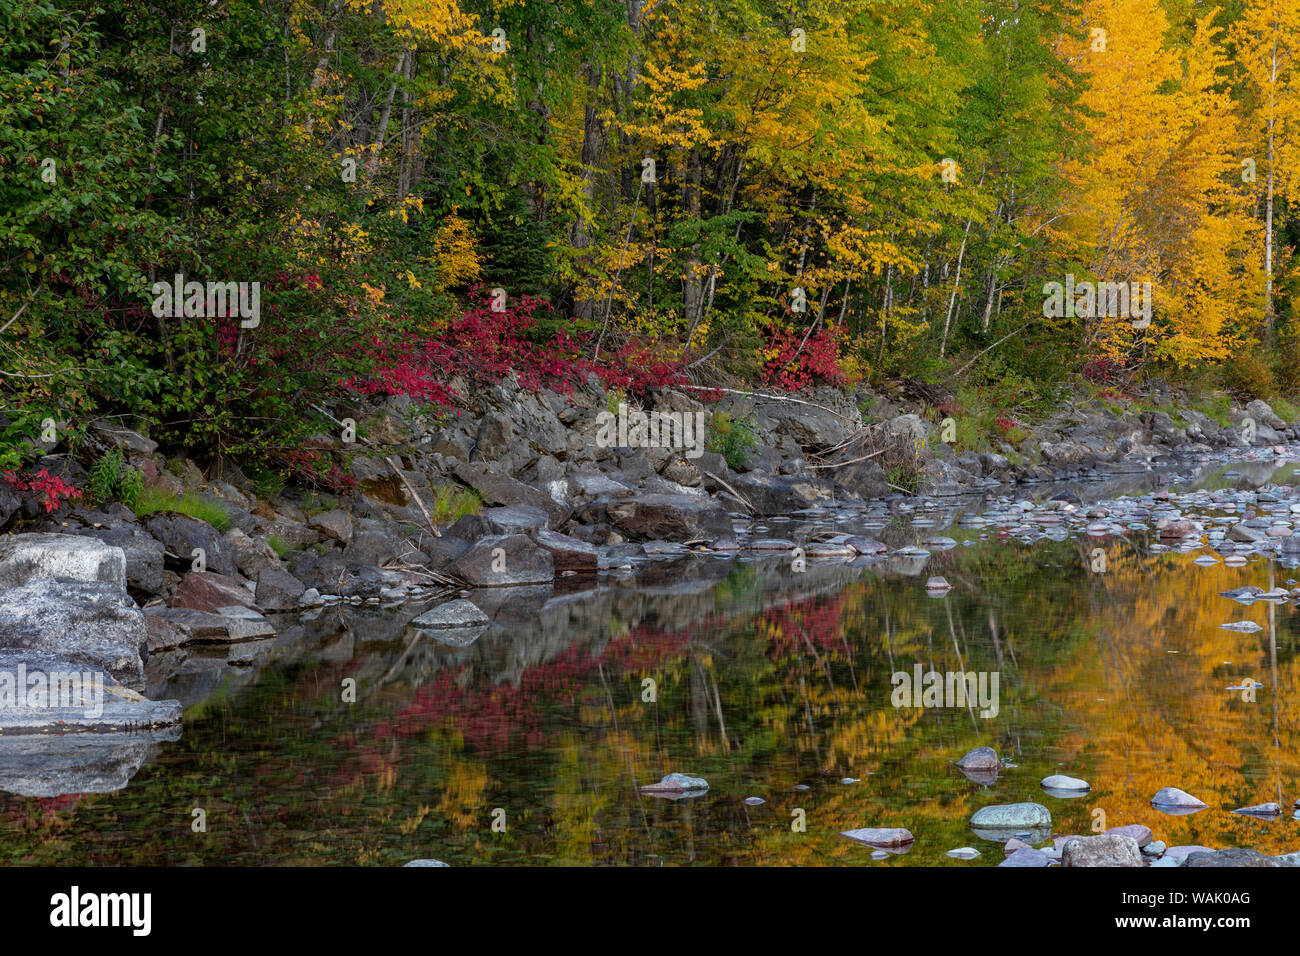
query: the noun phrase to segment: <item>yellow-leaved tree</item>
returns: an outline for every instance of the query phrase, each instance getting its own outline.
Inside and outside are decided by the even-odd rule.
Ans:
[[[1186,49],[1175,48],[1158,0],[1090,0],[1083,5],[1084,29],[1079,37],[1062,40],[1061,52],[1088,81],[1081,102],[1087,154],[1065,160],[1065,173],[1078,192],[1058,237],[1075,243],[1083,271],[1078,281],[1151,284],[1153,317],[1146,329],[1135,309],[1126,314],[1081,315],[1085,347],[1112,358],[1144,357],[1188,367],[1227,357],[1237,339],[1235,320],[1253,301],[1247,278],[1258,273],[1254,225],[1239,184],[1238,123],[1227,91],[1226,61],[1215,22],[1217,8],[1198,20]]]

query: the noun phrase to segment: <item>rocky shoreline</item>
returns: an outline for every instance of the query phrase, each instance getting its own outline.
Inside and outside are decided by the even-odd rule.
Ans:
[[[923,575],[930,552],[957,545],[938,533],[916,545],[892,549],[874,537],[893,517],[937,511],[964,495],[988,511],[962,517],[963,527],[988,527],[1021,539],[1152,530],[1171,548],[1211,547],[1225,557],[1257,552],[1300,563],[1292,513],[1300,508],[1266,492],[1171,502],[1167,493],[1119,507],[1092,506],[1070,493],[1033,504],[1016,485],[1098,480],[1211,457],[1266,461],[1287,451],[1300,432],[1259,401],[1230,413],[1251,426],[1224,425],[1195,410],[1144,413],[1135,419],[1066,407],[1030,435],[1035,457],[1013,463],[1014,447],[956,455],[933,424],[903,400],[822,390],[792,399],[744,395],[720,402],[729,418],[751,422],[756,443],[741,454],[656,447],[606,447],[600,425],[615,402],[593,382],[571,396],[521,391],[511,380],[480,394],[455,422],[433,428],[406,399],[390,399],[378,408],[335,408],[330,415],[365,422],[360,446],[324,434],[315,442],[348,471],[347,491],[270,493],[229,463],[203,473],[193,461],[165,457],[145,435],[108,422],[91,428],[100,449],[117,449],[154,489],[204,496],[229,518],[227,530],[178,511],[135,514],[120,503],[42,513],[9,494],[0,502],[0,655],[0,672],[85,673],[103,687],[102,705],[89,717],[83,699],[52,707],[0,706],[0,788],[31,795],[121,788],[156,740],[177,739],[182,712],[235,673],[307,639],[332,606],[395,608],[401,627],[434,634],[442,647],[469,647],[486,629],[510,622],[535,631],[536,614],[560,597],[617,581],[663,564],[677,589],[707,586],[733,560],[779,561],[794,574],[813,568]],[[474,491],[483,507],[437,521],[430,511],[447,488]],[[684,390],[658,392],[647,411],[692,416],[705,408]],[[39,466],[81,485],[86,467],[51,448]],[[1216,530],[1197,518],[1196,507],[1259,509]],[[917,494],[905,494],[894,480],[905,474]],[[1277,598],[1300,602],[1300,588]]]

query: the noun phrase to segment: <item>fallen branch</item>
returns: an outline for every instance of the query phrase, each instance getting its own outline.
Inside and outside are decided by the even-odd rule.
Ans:
[[[712,473],[705,471],[704,474],[716,481],[725,489],[752,514],[757,514],[757,509],[728,483],[720,477]]]
[[[392,456],[385,459],[397,475],[418,506],[435,537],[441,537],[441,533],[437,528],[427,508],[416,490]]]
[[[961,376],[977,361],[985,354],[989,351],[1030,326],[1033,322],[1031,321],[1007,334],[1007,335],[993,343],[977,354],[959,370],[954,374],[954,378]]]
[[[717,391],[775,401],[789,402],[804,405],[821,409],[846,421],[856,421],[852,417],[841,414],[826,406],[817,403],[785,396],[711,386],[680,385],[676,387],[694,390],[711,391]]]
[[[807,468],[811,469],[832,468],[857,463],[871,459],[887,451],[883,448],[864,456],[839,462],[811,465],[806,465]]]

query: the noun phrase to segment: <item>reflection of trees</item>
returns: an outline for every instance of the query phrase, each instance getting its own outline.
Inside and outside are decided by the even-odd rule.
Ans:
[[[565,604],[566,639],[552,603],[536,615],[553,632],[548,643],[528,644],[515,634],[484,637],[482,647],[450,649],[398,641],[360,649],[346,662],[305,661],[261,676],[255,686],[192,714],[183,738],[116,796],[88,795],[61,807],[0,798],[7,823],[6,862],[52,862],[70,856],[103,863],[217,862],[399,862],[426,854],[461,863],[858,862],[867,854],[836,834],[855,825],[907,825],[919,841],[903,862],[954,865],[942,851],[976,841],[966,826],[972,812],[987,803],[1035,799],[1052,807],[1058,833],[1087,831],[1093,806],[1105,809],[1109,825],[1146,821],[1163,840],[1290,850],[1281,827],[1216,812],[1164,818],[1146,803],[1165,784],[1235,805],[1285,799],[1296,774],[1296,622],[1290,609],[1240,608],[1217,593],[1266,572],[1196,568],[1184,556],[1146,554],[1142,541],[1089,542],[991,545],[934,556],[955,589],[944,599],[929,599],[918,580],[836,570],[804,581],[777,562],[741,566],[707,592],[664,599],[594,596]],[[999,671],[1000,713],[988,721],[969,710],[893,708],[891,674],[919,663],[927,670]],[[1021,764],[987,791],[951,770],[950,761],[985,743]],[[672,770],[702,775],[713,785],[709,798],[673,802],[640,795],[638,788]],[[1082,801],[1053,801],[1037,788],[1039,778],[1058,771],[1089,779],[1096,789]],[[1254,705],[1223,689],[1246,675],[1265,682]],[[369,674],[355,706],[337,700],[343,676]],[[188,813],[196,805],[209,809],[209,834],[191,835]],[[1107,550],[1108,572],[1090,574],[1085,554],[1095,545]],[[1267,626],[1246,636],[1217,626],[1246,616]],[[489,832],[491,808],[507,810],[507,834]],[[792,808],[807,810],[808,833],[790,832]],[[657,703],[640,699],[646,677],[656,683]],[[740,802],[751,793],[769,801],[756,809]],[[984,864],[1001,858],[987,845]]]

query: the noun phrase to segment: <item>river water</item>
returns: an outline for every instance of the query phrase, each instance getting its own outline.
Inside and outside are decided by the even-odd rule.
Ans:
[[[765,535],[806,539],[822,530],[861,530],[897,549],[941,534],[958,542],[925,558],[810,559],[801,573],[786,554],[753,561],[694,553],[560,592],[512,589],[471,595],[494,619],[490,629],[463,648],[406,626],[422,609],[325,608],[302,621],[279,619],[279,638],[230,654],[197,655],[148,692],[187,704],[179,740],[122,737],[50,771],[40,797],[0,793],[0,853],[7,864],[218,865],[224,864],[395,865],[430,857],[455,865],[507,864],[989,866],[1004,859],[1001,844],[971,831],[970,816],[987,804],[1035,801],[1051,809],[1054,834],[1090,833],[1099,827],[1145,822],[1164,843],[1254,847],[1269,854],[1300,850],[1300,825],[1289,808],[1300,792],[1296,608],[1286,603],[1237,604],[1218,593],[1241,585],[1282,586],[1300,570],[1254,555],[1243,567],[1197,566],[1198,551],[1161,550],[1151,531],[1022,542],[992,523],[978,528],[956,519],[992,508],[980,499],[943,502],[933,511],[892,514],[883,529],[859,514],[808,515],[765,523]],[[996,716],[972,706],[895,706],[893,674],[928,670],[997,674]],[[1172,490],[1273,488],[1282,497],[1298,493],[1293,464],[1255,463],[1173,478]],[[908,852],[881,860],[840,832],[867,827],[907,827],[916,837]],[[638,789],[673,771],[704,777],[708,793],[673,801]],[[1149,798],[1163,786],[1179,786],[1210,805],[1199,813],[1172,817],[1153,809]],[[995,779],[970,779],[952,763],[982,744],[994,747],[1005,761]],[[1155,487],[1149,474],[1078,488],[1086,501]],[[1055,772],[1087,780],[1093,789],[1073,800],[1044,793],[1038,781]],[[1230,814],[1230,809],[1271,801],[1287,809],[1272,821]],[[926,593],[926,577],[942,574],[954,587],[943,597]],[[973,861],[953,859],[945,851],[970,846],[981,852]],[[1220,627],[1251,620],[1262,629],[1249,633]],[[1237,689],[1246,677],[1263,684],[1252,695]],[[1059,487],[1011,494],[1041,499]]]

